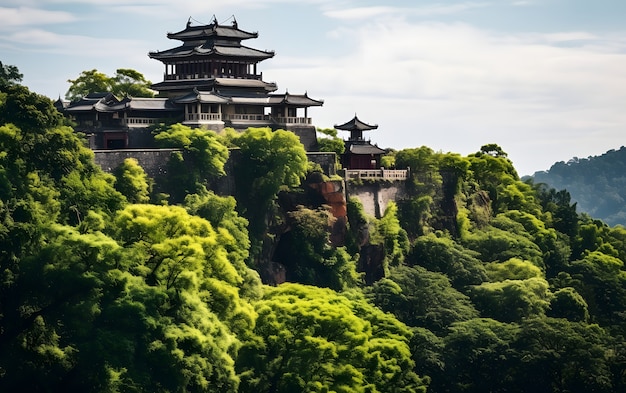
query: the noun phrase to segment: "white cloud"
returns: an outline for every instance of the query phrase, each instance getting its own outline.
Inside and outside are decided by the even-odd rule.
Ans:
[[[328,17],[343,20],[355,20],[377,18],[388,16],[416,16],[425,17],[454,14],[472,9],[485,7],[493,4],[488,2],[462,2],[454,4],[433,4],[409,7],[396,7],[384,6],[362,7],[348,8],[327,10],[324,14]]]
[[[564,32],[549,34],[499,34],[464,24],[426,23],[412,24],[396,23],[370,23],[361,29],[341,32],[357,43],[353,52],[339,58],[310,60],[281,58],[280,65],[264,72],[290,91],[309,89],[310,96],[326,99],[324,109],[313,115],[323,128],[348,120],[356,112],[366,121],[379,124],[381,128],[369,136],[382,145],[399,148],[426,145],[438,150],[470,153],[486,143],[499,143],[507,151],[522,174],[548,168],[555,160],[588,155],[580,152],[581,146],[598,154],[621,145],[626,113],[621,107],[626,100],[626,54],[606,49],[621,45],[610,37],[582,32]],[[577,46],[561,46],[564,41],[583,41]],[[584,45],[586,41],[594,42],[594,46]]]
[[[19,26],[27,26],[47,24],[53,24],[70,22],[76,20],[75,16],[68,12],[60,11],[52,11],[34,8],[22,7],[14,8],[0,7],[0,30],[5,30]]]
[[[325,16],[336,19],[345,20],[370,19],[370,18],[380,16],[392,14],[397,14],[401,12],[401,8],[392,7],[379,6],[375,7],[365,7],[342,9],[329,10],[325,12]]]

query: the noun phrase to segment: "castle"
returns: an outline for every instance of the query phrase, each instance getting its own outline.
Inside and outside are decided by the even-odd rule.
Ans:
[[[161,123],[177,123],[219,131],[228,126],[242,131],[250,127],[267,127],[292,131],[299,136],[307,151],[315,151],[317,147],[316,130],[308,113],[308,108],[322,106],[324,101],[311,98],[306,94],[277,93],[277,84],[263,80],[263,74],[257,70],[259,62],[274,57],[274,51],[263,51],[243,45],[242,41],[257,38],[259,33],[240,30],[234,17],[231,25],[222,25],[214,18],[211,24],[193,26],[190,19],[182,31],[167,34],[167,38],[180,41],[181,45],[162,51],[150,52],[149,57],[164,63],[164,80],[151,86],[158,93],[156,98],[144,98],[126,97],[120,99],[109,93],[92,93],[75,102],[68,103],[58,102],[58,108],[76,122],[75,130],[87,135],[90,147],[95,150],[104,149],[137,149],[154,147],[149,126]]]
[[[170,152],[163,149],[155,149],[151,126],[163,123],[170,124],[177,123],[219,131],[227,126],[243,132],[250,127],[267,127],[291,131],[297,135],[307,151],[308,160],[318,164],[327,175],[336,174],[335,153],[318,152],[316,129],[308,113],[309,107],[321,107],[324,101],[311,98],[306,94],[277,93],[277,84],[263,80],[263,75],[258,69],[259,62],[274,57],[274,51],[263,51],[243,45],[243,41],[257,38],[259,33],[240,30],[235,19],[228,25],[221,24],[214,18],[211,24],[193,26],[189,20],[184,29],[175,33],[168,33],[167,37],[182,43],[178,46],[163,51],[149,52],[149,57],[164,63],[164,79],[150,87],[159,93],[155,98],[125,97],[121,99],[108,92],[92,93],[75,102],[56,101],[57,108],[75,121],[75,130],[86,135],[99,165],[106,171],[112,171],[127,158],[135,158],[151,177],[164,171]],[[363,132],[376,129],[378,125],[370,125],[361,121],[356,116],[350,121],[334,127],[340,130],[350,132],[350,138],[345,141],[346,151],[340,158],[343,166],[342,176],[346,179],[382,180],[395,182],[405,180],[408,174],[406,170],[392,170],[381,168],[381,156],[386,152],[363,138]],[[349,192],[370,203],[364,203],[372,215],[381,216],[387,201],[395,198],[396,188],[392,188],[393,196],[386,195],[388,186],[378,186],[364,192],[355,189]]]

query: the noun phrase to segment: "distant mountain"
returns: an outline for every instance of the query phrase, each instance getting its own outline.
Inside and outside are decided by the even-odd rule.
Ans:
[[[578,211],[587,213],[594,218],[600,219],[612,226],[620,224],[626,226],[626,149],[623,145],[619,150],[611,150],[601,155],[581,159],[576,157],[567,162],[557,162],[547,171],[536,172],[532,177],[535,183],[545,183],[556,190],[567,189],[574,201],[578,202]]]

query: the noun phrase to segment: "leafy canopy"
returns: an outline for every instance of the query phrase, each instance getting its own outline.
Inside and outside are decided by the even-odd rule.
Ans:
[[[70,86],[65,97],[70,100],[74,100],[79,99],[91,93],[104,92],[110,92],[119,97],[127,96],[134,97],[154,97],[154,91],[150,89],[151,82],[145,79],[144,75],[134,70],[121,68],[116,70],[115,76],[110,77],[95,69],[83,71],[77,78],[68,80]]]

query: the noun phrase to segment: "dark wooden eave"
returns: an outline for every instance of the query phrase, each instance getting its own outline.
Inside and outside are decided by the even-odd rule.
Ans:
[[[377,129],[379,125],[370,125],[358,119],[359,118],[355,115],[353,119],[343,124],[339,125],[334,125],[335,129],[347,131],[365,131]]]
[[[191,26],[189,22],[185,29],[174,33],[168,33],[167,36],[170,39],[175,39],[184,41],[201,39],[203,38],[214,37],[227,38],[239,40],[258,38],[258,32],[249,32],[239,29],[235,23],[231,26],[225,25],[219,25],[215,20],[212,24],[207,25]]]
[[[323,100],[316,100],[309,97],[307,93],[300,95],[292,94],[288,93],[282,94],[272,94],[269,96],[271,104],[281,104],[300,107],[322,106],[324,102]]]
[[[198,46],[184,45],[163,51],[149,52],[148,56],[154,59],[163,61],[181,58],[198,57],[230,58],[245,59],[251,61],[260,61],[274,57],[274,52],[270,51],[264,51],[242,46],[209,45],[206,43]]]
[[[252,79],[226,78],[207,78],[203,79],[192,79],[168,80],[151,85],[151,88],[158,91],[180,91],[196,89],[200,91],[222,90],[224,91],[229,90],[242,92],[247,90],[264,92],[266,93],[275,91],[277,87],[275,83]]]

